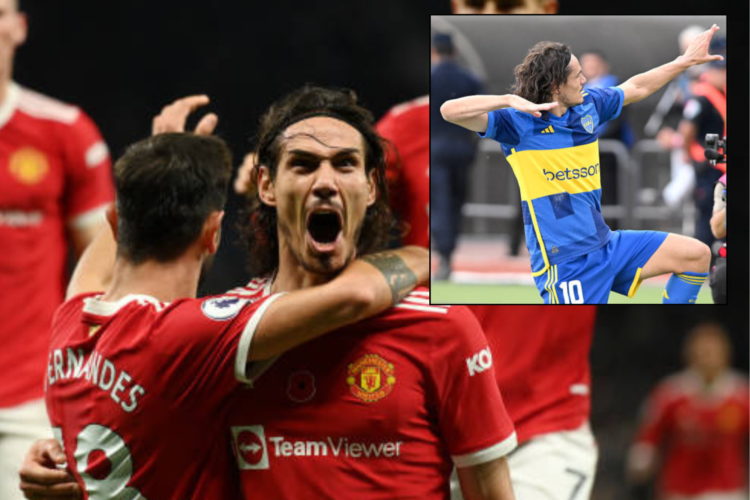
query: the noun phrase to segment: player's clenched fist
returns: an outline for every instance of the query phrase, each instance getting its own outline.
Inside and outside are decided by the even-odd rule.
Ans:
[[[36,440],[24,458],[19,472],[20,482],[19,486],[26,498],[33,500],[55,499],[60,500],[77,500],[81,498],[80,488],[68,471],[57,467],[66,463],[66,457],[59,442],[54,439]]]
[[[200,107],[207,105],[210,101],[209,97],[205,95],[194,95],[179,99],[164,107],[159,115],[154,118],[152,124],[152,135],[169,132],[184,132],[187,119],[190,114]],[[208,113],[199,122],[194,131],[197,135],[211,135],[214,131],[218,123],[218,116],[214,113]]]

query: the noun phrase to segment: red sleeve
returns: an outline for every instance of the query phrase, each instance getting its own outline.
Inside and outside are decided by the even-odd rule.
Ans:
[[[66,178],[65,189],[63,204],[65,216],[74,226],[78,224],[86,225],[88,221],[86,217],[91,211],[109,203],[114,199],[114,189],[112,179],[110,155],[98,129],[94,123],[82,110],[75,122],[65,127],[63,142]]]
[[[179,388],[173,393],[180,395],[176,404],[182,405],[191,402],[203,406],[217,406],[242,383],[248,381],[246,360],[256,327],[268,306],[282,294],[277,294],[254,301],[233,296],[217,296],[196,300],[185,300],[173,304],[170,311],[166,311],[153,337],[157,349],[163,356],[164,376]]]
[[[503,456],[514,449],[517,442],[512,422],[507,413],[496,381],[490,348],[478,321],[466,307],[453,306],[439,326],[439,331],[435,331],[431,362],[431,374],[435,383],[440,431],[456,466],[465,467],[487,462]]]

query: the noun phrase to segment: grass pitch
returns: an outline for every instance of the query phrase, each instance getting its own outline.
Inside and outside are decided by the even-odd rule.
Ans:
[[[543,304],[536,287],[525,285],[498,285],[454,283],[443,281],[432,282],[430,294],[432,304]],[[624,296],[614,293],[610,293],[609,304],[661,304],[663,286],[648,285],[644,283],[639,289],[634,298],[630,299]],[[705,284],[699,293],[697,304],[713,304],[710,288]]]

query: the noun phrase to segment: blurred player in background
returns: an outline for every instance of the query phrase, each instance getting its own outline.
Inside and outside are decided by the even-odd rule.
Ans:
[[[555,0],[451,0],[452,11],[456,14],[556,14],[560,4]]]
[[[500,142],[519,182],[533,276],[544,303],[607,303],[610,291],[633,297],[643,279],[672,272],[663,295],[663,303],[693,303],[708,275],[710,249],[699,241],[679,235],[652,231],[611,231],[601,216],[601,188],[597,137],[600,124],[618,116],[623,106],[646,98],[688,67],[722,59],[720,55],[708,55],[709,42],[719,26],[715,25],[692,42],[685,54],[674,61],[632,78],[615,88],[582,90],[586,80],[577,59],[563,43],[539,42],[516,69],[516,94],[500,96],[472,96],[449,101],[440,108],[444,119]]]
[[[505,405],[516,428],[519,445],[508,457],[514,492],[518,500],[554,499],[564,500],[589,498],[594,482],[598,451],[589,423],[590,405],[590,376],[589,359],[596,311],[594,307],[566,308],[548,308],[544,306],[469,306],[484,330],[496,365],[502,368],[495,371],[497,384],[503,394]],[[424,169],[422,157],[407,152],[428,150],[429,122],[416,109],[421,106],[414,101],[395,106],[393,110],[414,110],[413,114],[388,112],[381,121],[384,138],[391,140],[401,153],[401,163],[397,166],[399,189],[407,193],[427,192],[427,177],[418,174]],[[421,207],[422,201],[418,196],[398,199],[398,213],[413,213]],[[454,480],[452,484],[452,499],[457,500],[462,497],[458,482]],[[408,232],[404,240],[419,244],[420,239]],[[411,209],[403,208],[403,203],[412,203]],[[541,369],[538,360],[546,360]]]
[[[452,256],[456,246],[462,219],[462,209],[465,201],[469,176],[469,168],[474,160],[477,142],[476,137],[459,127],[440,119],[439,109],[441,105],[450,99],[482,93],[481,84],[476,77],[458,65],[456,59],[457,53],[450,35],[444,34],[436,34],[432,44],[430,147],[431,193],[432,212],[430,221],[432,237],[439,256],[439,266],[435,276],[435,280],[445,280],[450,277]]]
[[[0,498],[9,500],[21,498],[17,485],[17,471],[24,453],[34,439],[51,434],[42,399],[48,334],[54,310],[63,301],[66,278],[67,249],[71,247],[76,257],[82,252],[104,220],[104,210],[113,197],[109,153],[97,128],[90,118],[80,109],[24,88],[12,80],[15,51],[26,39],[27,28],[26,19],[15,0],[0,0],[0,238],[2,253],[0,260],[0,315],[3,319],[0,328],[0,396]]]
[[[409,226],[406,233],[400,238],[403,245],[418,245],[429,249],[429,205],[430,199],[429,186],[429,135],[424,132],[429,129],[429,96],[425,96],[394,106],[376,125],[377,132],[390,143],[386,173],[391,200],[391,208],[403,222]]]
[[[684,346],[685,370],[668,378],[659,384],[649,396],[644,408],[643,419],[635,442],[628,456],[629,477],[634,485],[642,485],[658,472],[658,498],[662,500],[743,500],[748,498],[747,484],[748,460],[748,424],[750,413],[747,377],[730,369],[731,345],[726,331],[719,325],[711,323],[697,325],[686,339]]]
[[[253,362],[270,358],[313,337],[383,310],[416,285],[415,271],[426,281],[428,273],[426,251],[402,250],[367,256],[369,264],[355,263],[332,282],[312,289],[250,301],[240,293],[195,300],[198,284],[218,248],[226,190],[232,168],[229,150],[219,138],[173,133],[159,135],[134,144],[116,164],[117,210],[108,214],[117,240],[117,259],[110,270],[115,252],[111,231],[104,231],[81,261],[68,292],[69,300],[58,310],[52,331],[47,386],[47,407],[58,439],[64,444],[70,469],[91,498],[115,495],[151,498],[238,498],[239,490],[225,428],[229,396],[251,381],[260,368]],[[401,259],[418,264],[419,273],[406,266]],[[380,267],[378,258],[389,258],[389,267]]]

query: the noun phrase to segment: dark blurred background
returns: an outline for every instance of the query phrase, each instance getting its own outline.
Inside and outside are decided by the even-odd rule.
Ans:
[[[206,2],[202,1],[60,2],[20,0],[29,21],[29,38],[16,55],[15,79],[23,85],[82,107],[98,124],[114,158],[119,156],[127,145],[150,134],[151,118],[175,98],[198,93],[208,94],[213,100],[208,108],[219,115],[218,134],[230,143],[237,166],[248,151],[261,114],[275,99],[307,82],[353,88],[378,120],[392,105],[426,94],[429,82],[427,53],[429,49],[427,2],[337,2],[324,8],[317,2]],[[230,196],[221,250],[203,292],[216,293],[248,281],[242,254],[236,246],[236,211],[241,199]]]
[[[115,159],[128,144],[150,134],[151,118],[176,97],[204,92],[213,98],[209,108],[220,116],[218,133],[230,143],[237,165],[249,150],[260,114],[274,99],[306,82],[355,88],[378,119],[394,104],[429,92],[429,26],[427,14],[438,2],[415,1],[341,2],[326,9],[313,2],[143,2],[60,2],[21,0],[29,19],[29,39],[17,56],[15,79],[25,86],[82,106],[98,123]],[[727,307],[600,307],[592,359],[593,379],[593,426],[601,447],[601,462],[597,488],[601,495],[620,491],[624,452],[633,431],[639,403],[657,380],[680,367],[680,343],[687,330],[701,319],[712,318],[726,324],[733,338],[736,366],[748,370],[748,319],[746,299]],[[242,252],[234,244],[238,197],[231,195],[224,244],[205,292],[219,292],[246,281]],[[747,296],[747,271],[743,269],[729,284]],[[704,3],[684,0],[682,10]],[[563,12],[574,8],[569,0],[561,0]]]
[[[732,344],[733,356],[732,367],[747,376],[748,368],[748,315],[745,308],[726,306],[642,306],[599,306],[591,355],[592,385],[592,428],[599,447],[599,461],[592,500],[647,500],[653,496],[637,497],[631,493],[625,479],[627,453],[635,437],[644,401],[660,380],[684,369],[682,346],[684,339],[692,328],[701,322],[717,322],[727,330]]]

